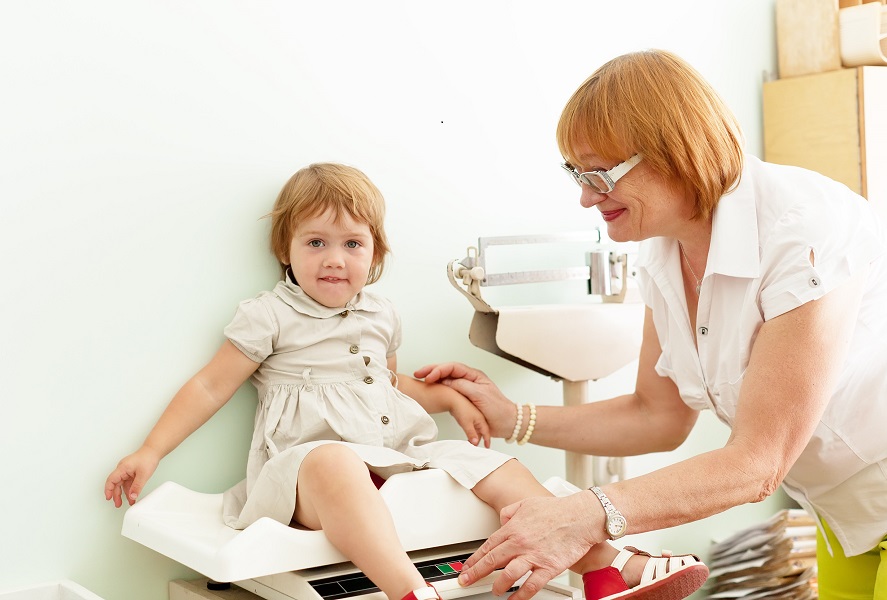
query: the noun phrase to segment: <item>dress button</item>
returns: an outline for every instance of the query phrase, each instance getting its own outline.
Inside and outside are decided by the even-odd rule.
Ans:
[[[356,345],[351,345],[349,349],[350,353],[355,354],[359,351],[359,346],[355,344]]]
[[[338,314],[343,318],[347,317],[349,311],[345,310]]]
[[[701,336],[703,336],[707,335],[708,331],[707,327],[703,326],[702,326],[700,327],[699,327],[698,331]]]
[[[382,424],[386,425],[389,424],[390,420],[388,416],[382,416],[381,419]]]
[[[808,282],[811,288],[812,287],[818,287],[820,284],[820,279],[816,277],[811,277]]]
[[[368,384],[372,384],[374,381],[372,377],[368,376],[363,379],[364,383]]]

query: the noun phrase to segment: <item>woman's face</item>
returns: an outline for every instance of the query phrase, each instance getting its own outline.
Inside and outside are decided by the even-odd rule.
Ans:
[[[612,191],[605,194],[598,193],[588,185],[581,185],[580,204],[586,208],[598,208],[605,222],[609,239],[617,242],[636,241],[658,236],[678,237],[677,233],[693,217],[694,203],[679,189],[650,168],[643,160],[617,181]],[[576,169],[581,172],[613,169],[619,161],[606,161],[588,148],[579,148]]]

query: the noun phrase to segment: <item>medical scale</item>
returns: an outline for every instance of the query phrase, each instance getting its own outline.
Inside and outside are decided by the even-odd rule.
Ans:
[[[639,358],[645,306],[631,286],[634,273],[629,264],[635,249],[605,241],[599,228],[586,232],[490,237],[479,237],[477,246],[471,246],[464,258],[451,261],[447,268],[449,282],[467,298],[475,310],[469,332],[469,339],[475,346],[563,383],[563,405],[574,406],[588,401],[588,383],[609,375]],[[589,301],[584,303],[492,307],[482,296],[481,287],[552,282],[587,279]],[[585,248],[585,266],[522,271],[491,272],[487,265],[490,250],[498,247],[553,245],[576,247]],[[566,452],[566,479],[581,488],[599,485],[624,478],[624,466],[622,457],[596,457]]]
[[[267,600],[386,600],[385,596],[318,531],[297,529],[263,517],[240,532],[225,526],[222,515],[222,494],[195,492],[173,482],[165,482],[128,509],[124,516],[123,535],[176,561],[207,577],[210,589],[197,596],[171,585],[171,600],[187,598],[243,598],[243,591],[225,590],[229,583]],[[461,588],[455,580],[464,562],[499,525],[497,513],[441,470],[430,469],[393,475],[380,487],[380,493],[391,511],[400,540],[422,575],[433,584],[445,600],[467,597],[479,600],[493,600],[491,589],[495,573],[469,587]],[[542,600],[580,600],[581,592],[569,586],[552,581],[536,597]],[[554,477],[545,484],[554,494],[564,495],[577,490]]]

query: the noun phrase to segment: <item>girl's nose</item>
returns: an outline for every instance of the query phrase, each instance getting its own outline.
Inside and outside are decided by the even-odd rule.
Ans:
[[[591,186],[582,184],[581,188],[580,205],[585,208],[590,208],[601,202],[606,198],[606,194],[600,193],[594,190]]]
[[[343,254],[340,250],[336,249],[331,249],[324,254],[324,258],[323,265],[329,267],[339,267],[344,266],[344,261]]]

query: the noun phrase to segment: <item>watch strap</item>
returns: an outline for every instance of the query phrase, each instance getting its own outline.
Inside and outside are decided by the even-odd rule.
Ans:
[[[598,486],[594,486],[588,489],[596,495],[605,511],[607,518],[607,524],[611,519],[618,518],[624,524],[626,521],[624,516],[611,502],[604,492]],[[612,534],[607,526],[605,526],[605,531],[610,539],[615,540],[624,535],[624,527],[622,532],[617,535]]]

